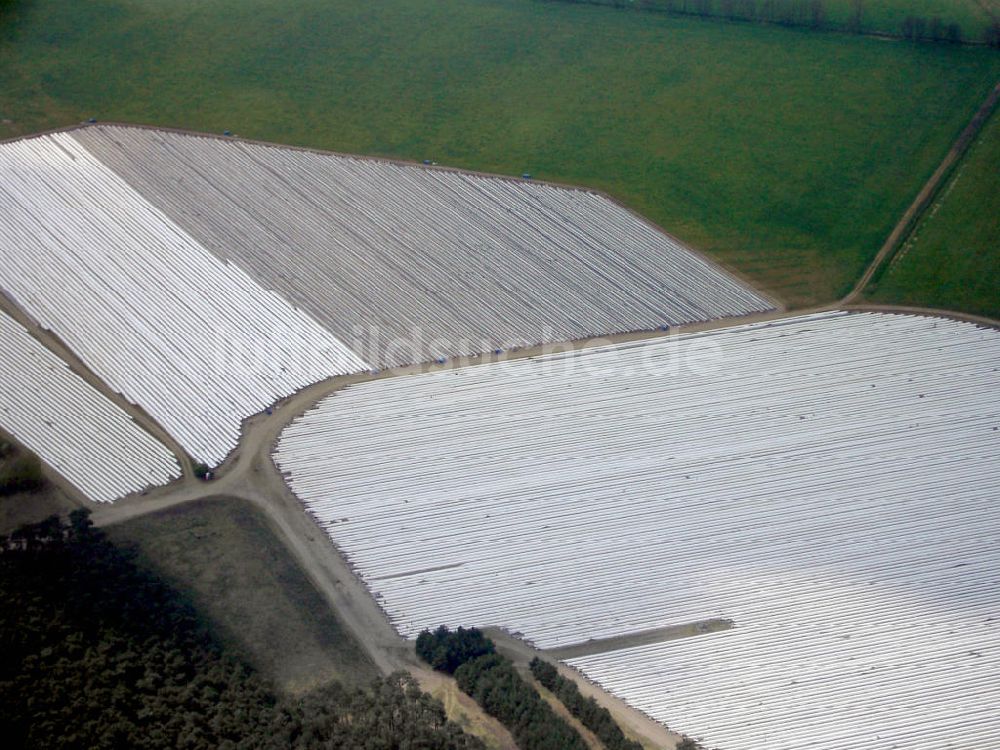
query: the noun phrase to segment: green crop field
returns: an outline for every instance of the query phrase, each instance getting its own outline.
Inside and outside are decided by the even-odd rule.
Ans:
[[[12,136],[93,117],[238,134],[286,143],[414,159],[589,185],[607,191],[794,306],[830,300],[847,291],[1000,74],[1000,53],[985,49],[884,40],[528,0],[385,0],[366,3],[350,0],[91,0],[83,4],[47,0],[8,0],[0,28],[0,135]]]
[[[140,560],[190,600],[198,613],[210,624],[212,632],[279,687],[295,694],[334,680],[353,686],[367,686],[379,673],[357,642],[350,636],[267,523],[267,518],[246,501],[215,497],[144,516],[107,529],[114,542],[136,545]]]
[[[944,308],[955,308],[1000,319],[1000,114],[995,112],[921,223],[868,295],[871,300]]]

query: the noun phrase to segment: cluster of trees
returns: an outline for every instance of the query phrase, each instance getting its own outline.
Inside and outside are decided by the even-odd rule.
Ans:
[[[46,481],[39,458],[31,452],[17,448],[14,444],[4,441],[0,441],[0,497],[8,496],[21,492],[37,492],[45,487]]]
[[[584,698],[574,682],[560,675],[553,665],[536,657],[530,663],[531,672],[537,681],[553,693],[563,704],[584,726],[595,734],[607,750],[642,750],[642,744],[626,738],[620,727],[607,709],[601,706],[592,698]]]
[[[560,0],[572,3],[606,5],[661,11],[676,14],[748,22],[759,22],[821,30],[847,31],[853,33],[870,33],[885,30],[872,28],[864,22],[864,0],[852,0],[850,12],[846,21],[832,21],[822,0]],[[959,43],[963,41],[962,29],[958,23],[948,23],[938,17],[907,16],[901,23],[897,35],[908,40]],[[994,20],[984,32],[984,40],[991,46],[1000,46],[1000,21]]]
[[[417,654],[438,670],[453,674],[460,689],[472,697],[487,713],[496,718],[508,728],[521,750],[586,750],[586,745],[578,733],[543,700],[536,689],[522,678],[510,660],[496,652],[494,644],[476,628],[451,630],[443,625],[433,632],[424,630],[418,637]]]
[[[375,682],[369,690],[350,689],[334,684],[300,698],[279,697],[264,680],[219,645],[178,593],[135,564],[133,554],[112,544],[90,521],[88,510],[75,510],[66,523],[56,516],[0,539],[0,679],[0,733],[6,747],[29,748],[239,750],[333,750],[393,750],[418,747],[430,750],[482,750],[483,744],[447,720],[441,703],[421,692],[410,676],[400,673]]]
[[[477,657],[495,653],[495,644],[477,628],[466,629],[460,626],[455,632],[442,625],[433,632],[426,630],[420,633],[416,642],[416,654],[436,670],[452,674],[464,663]]]

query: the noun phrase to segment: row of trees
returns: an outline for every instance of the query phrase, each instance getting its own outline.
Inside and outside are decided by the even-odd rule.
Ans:
[[[584,698],[574,682],[563,677],[553,665],[536,657],[529,663],[532,674],[538,682],[552,692],[575,717],[586,727],[595,734],[607,750],[642,750],[642,744],[627,738],[608,710],[602,707],[592,698]],[[678,745],[676,750],[701,750],[701,746],[694,740],[685,736]]]
[[[962,41],[961,27],[956,23],[945,24],[939,17],[934,17],[929,20],[919,16],[906,16],[901,25],[901,37],[913,41],[928,41],[958,43]]]
[[[522,679],[509,659],[496,653],[477,657],[456,669],[455,678],[459,688],[476,700],[485,711],[499,720],[510,730],[520,750],[586,750],[586,745],[577,731],[553,711],[552,707],[541,698],[536,689]]]
[[[112,544],[90,521],[88,510],[75,510],[66,523],[56,516],[0,539],[0,669],[0,736],[10,748],[185,750],[394,750],[417,747],[428,750],[483,750],[483,744],[447,720],[441,703],[423,693],[409,675],[398,674],[375,682],[369,690],[351,689],[335,684],[299,698],[279,697],[268,683],[220,646],[177,592],[135,564],[132,554]]]
[[[530,664],[532,674],[538,682],[552,692],[581,723],[597,736],[607,750],[642,750],[642,744],[626,738],[620,727],[607,709],[601,706],[592,698],[584,698],[574,682],[563,677],[552,664],[535,657]]]
[[[454,675],[459,688],[473,698],[487,713],[496,718],[510,730],[520,750],[586,750],[586,745],[576,730],[553,710],[541,697],[536,689],[522,678],[510,660],[496,652],[495,646],[478,628],[450,630],[443,625],[434,631],[423,631],[417,638],[417,654],[436,669]]]
[[[748,22],[759,22],[821,30],[847,31],[853,33],[887,33],[884,29],[873,28],[865,23],[864,0],[853,0],[846,21],[835,21],[830,19],[824,0],[634,0],[560,0],[572,3],[606,5],[663,11],[676,14]],[[957,23],[950,23],[938,17],[907,16],[901,23],[896,35],[909,40],[959,43],[963,41],[962,27]],[[992,46],[1000,47],[1000,23],[995,18],[983,32],[983,41]]]

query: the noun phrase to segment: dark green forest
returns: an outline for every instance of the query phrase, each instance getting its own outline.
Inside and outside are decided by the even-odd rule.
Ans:
[[[88,510],[74,511],[66,523],[56,516],[0,539],[0,698],[0,734],[6,748],[118,748],[225,749],[262,748],[394,750],[470,750],[484,747],[447,720],[441,703],[420,691],[411,677],[400,673],[374,682],[368,690],[348,689],[335,683],[296,699],[278,695],[268,683],[214,641],[181,595],[135,564],[135,553],[112,544],[90,521]]]

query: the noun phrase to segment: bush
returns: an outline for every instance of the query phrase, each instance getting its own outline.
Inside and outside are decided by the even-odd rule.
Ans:
[[[416,654],[437,670],[452,674],[464,663],[480,656],[495,653],[495,645],[477,628],[466,629],[462,627],[453,632],[443,625],[432,632],[428,630],[421,632],[416,641]]]
[[[567,709],[586,727],[595,734],[607,750],[642,750],[642,744],[627,738],[608,710],[600,705],[592,698],[584,698],[574,682],[563,677],[554,666],[535,657],[530,664],[531,671],[537,681],[555,694]]]
[[[199,479],[205,480],[205,479],[209,478],[210,473],[210,469],[207,464],[199,462],[199,463],[194,464],[193,469],[195,476]]]
[[[41,462],[35,454],[25,451],[16,454],[8,458],[0,470],[0,496],[8,496],[20,492],[35,492],[43,488],[46,482],[42,469]]]

